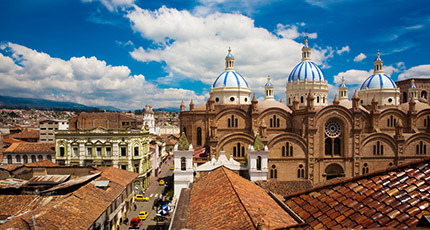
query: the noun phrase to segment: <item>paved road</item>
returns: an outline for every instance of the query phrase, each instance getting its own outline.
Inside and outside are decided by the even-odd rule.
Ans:
[[[159,222],[153,221],[157,210],[153,207],[154,201],[157,199],[161,199],[163,191],[167,186],[162,186],[158,184],[158,179],[166,179],[164,180],[173,184],[173,171],[169,169],[174,159],[172,158],[162,165],[161,171],[158,177],[151,177],[151,180],[145,196],[149,196],[149,201],[144,201],[136,202],[137,209],[135,212],[133,208],[127,214],[129,221],[133,218],[137,218],[139,212],[148,210],[149,214],[146,220],[144,220],[140,230],[145,229],[143,230],[167,229],[169,224],[167,220],[163,222]],[[129,226],[124,224],[123,223],[120,227],[121,230],[127,230]]]

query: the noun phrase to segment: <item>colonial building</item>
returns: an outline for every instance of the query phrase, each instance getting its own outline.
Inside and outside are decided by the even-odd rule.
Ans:
[[[206,161],[219,157],[220,152],[224,151],[227,159],[233,159],[246,165],[248,160],[249,145],[254,142],[255,136],[259,134],[263,143],[268,149],[267,176],[268,180],[291,181],[300,181],[309,180],[316,184],[337,177],[351,177],[422,158],[429,154],[430,138],[430,107],[428,103],[418,100],[413,92],[417,89],[411,81],[407,102],[401,103],[400,90],[388,75],[383,72],[383,62],[378,51],[374,64],[374,73],[364,81],[359,91],[355,92],[352,98],[348,98],[347,78],[339,87],[339,92],[332,102],[327,102],[328,90],[326,78],[320,68],[311,61],[311,50],[306,41],[302,51],[302,61],[287,75],[286,103],[274,100],[274,89],[269,77],[265,87],[265,100],[258,101],[255,96],[251,100],[251,89],[243,76],[236,72],[234,64],[235,59],[230,49],[225,59],[226,70],[216,78],[210,90],[210,97],[205,105],[195,105],[192,100],[187,111],[183,102],[180,107],[180,130],[185,134],[195,150],[205,148],[207,153]]]
[[[149,184],[149,178],[152,170],[150,146],[150,139],[148,130],[142,127],[142,121],[137,119],[122,115],[118,113],[81,113],[80,115],[70,120],[70,130],[60,130],[55,133],[56,157],[56,163],[62,165],[95,166],[110,166],[134,172],[139,173],[139,177],[135,186],[136,192],[142,192]]]

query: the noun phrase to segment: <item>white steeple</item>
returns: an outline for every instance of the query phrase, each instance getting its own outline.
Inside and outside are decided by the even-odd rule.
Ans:
[[[302,62],[307,61],[311,61],[311,49],[308,45],[308,41],[307,30],[304,32],[306,33],[305,38],[305,44],[302,49]]]
[[[339,99],[340,101],[344,100],[348,100],[348,89],[346,85],[345,84],[345,80],[343,76],[342,77],[342,82],[340,86],[339,87]]]
[[[228,54],[225,58],[225,63],[226,61],[225,65],[226,65],[225,71],[235,70],[234,69],[234,60],[235,60],[233,55],[231,54],[231,50],[230,46],[228,50]]]
[[[412,100],[411,99],[415,101],[416,103],[418,100],[418,90],[415,84],[415,80],[413,79],[411,79],[411,84],[408,90],[408,101]]]
[[[378,49],[377,53],[377,57],[374,62],[374,74],[378,74],[383,73],[383,62],[381,58],[380,57],[380,53]]]
[[[265,85],[265,98],[263,99],[267,100],[270,99],[274,100],[274,92],[272,83],[269,81],[271,80],[270,75],[267,78],[267,83]]]

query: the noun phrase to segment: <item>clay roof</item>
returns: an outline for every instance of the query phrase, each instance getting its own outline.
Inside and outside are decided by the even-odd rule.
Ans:
[[[96,181],[105,180],[110,180],[108,188],[99,188],[91,183],[87,183],[75,191],[62,196],[41,196],[37,199],[46,199],[38,205],[33,206],[31,212],[25,213],[21,211],[22,215],[13,219],[2,225],[2,228],[8,229],[13,227],[16,229],[24,229],[26,223],[33,223],[31,213],[33,215],[38,229],[90,229],[92,225],[100,216],[125,189],[125,181],[132,181],[139,175],[135,173],[130,177],[130,172],[114,168],[105,170],[99,168],[107,168],[105,167],[97,168],[102,171],[101,176],[96,179]],[[9,202],[0,202],[0,211],[4,206],[8,206]],[[9,215],[19,211],[13,210],[8,213]],[[121,184],[116,181],[122,180]]]
[[[421,217],[425,214],[429,214],[430,209],[429,204],[430,192],[430,158],[421,160],[395,167],[388,168],[387,170],[379,171],[317,187],[313,189],[298,193],[285,197],[285,203],[307,223],[312,228],[319,229],[323,228],[327,229],[354,228],[374,228],[389,227],[397,229],[415,227]]]
[[[271,180],[267,181],[256,181],[255,183],[259,186],[266,190],[276,194],[278,194],[282,196],[286,196],[301,191],[310,189],[313,187],[311,181],[280,181]]]
[[[11,138],[22,139],[38,139],[39,137],[39,130],[26,130],[19,133],[13,134],[10,135]]]
[[[286,105],[278,101],[274,100],[265,100],[263,101],[258,103],[258,108],[260,112],[265,111],[263,110],[275,108],[281,109],[289,113],[292,113],[291,109]]]
[[[415,106],[415,110],[418,112],[425,109],[429,109],[430,107],[430,105],[428,103],[418,102],[420,101],[416,102]],[[399,109],[406,113],[409,111],[409,102],[405,102],[407,103],[403,103],[399,105]]]
[[[201,179],[193,185],[190,196],[190,200],[188,209],[187,228],[194,229],[255,229],[260,223],[265,230],[270,223],[270,229],[283,228],[299,224],[284,209],[261,188],[248,180],[229,170],[223,167],[220,167]]]
[[[2,204],[0,210],[0,215],[9,216],[16,214],[19,211],[31,203],[34,199],[38,197],[38,195],[0,195],[0,204]],[[12,205],[6,205],[8,204],[14,204]]]
[[[7,139],[3,139],[3,143],[10,143],[8,144],[17,143],[22,143],[26,141],[10,138],[5,138]]]
[[[4,153],[11,152],[17,153],[20,152],[24,152],[29,153],[27,152],[44,153],[55,153],[55,143],[49,143],[31,142],[25,142],[21,143],[12,143],[8,148],[4,150]]]

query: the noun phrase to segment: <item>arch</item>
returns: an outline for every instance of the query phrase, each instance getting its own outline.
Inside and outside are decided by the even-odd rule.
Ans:
[[[52,156],[51,155],[47,155],[47,159],[51,161],[52,161]]]
[[[262,157],[260,156],[258,156],[256,160],[256,164],[257,170],[261,170],[262,166]]]
[[[27,155],[23,155],[22,159],[23,157],[23,163],[26,164],[28,163],[28,156]]]
[[[384,120],[385,116],[395,115],[404,123],[402,124],[406,124],[407,118],[407,114],[402,111],[398,109],[393,108],[389,108],[383,111],[382,111],[378,118],[379,124],[384,124],[382,120],[383,118]]]
[[[16,155],[16,162],[21,162],[21,156],[20,155]]]
[[[353,115],[351,111],[345,107],[340,105],[328,105],[316,113],[315,118],[315,122],[318,123],[322,121],[324,124],[331,118],[334,116],[330,116],[329,113],[338,115],[337,118],[341,118],[341,119],[344,124],[348,124],[352,125],[350,121],[353,121]]]
[[[31,160],[32,162],[36,162],[36,156],[35,155],[31,155]]]
[[[328,165],[325,170],[325,175],[327,180],[329,180],[338,177],[343,177],[345,175],[344,172],[343,168],[339,164],[333,163],[329,165]]]
[[[268,148],[271,149],[275,144],[279,142],[292,141],[296,141],[300,148],[302,148],[304,152],[307,152],[307,146],[305,140],[299,135],[294,133],[284,132],[286,133],[282,133],[275,136],[267,143]]]
[[[234,143],[232,142],[242,141],[248,144],[253,143],[254,139],[254,137],[248,134],[244,133],[235,132],[235,133],[228,134],[224,136],[218,141],[217,148],[217,152],[219,152],[222,148],[222,147],[228,143]]]
[[[383,133],[373,133],[375,134],[371,134],[363,139],[361,143],[360,148],[361,149],[365,146],[370,142],[378,139],[378,138],[383,140],[385,144],[386,143],[390,145],[389,146],[392,148],[393,152],[396,152],[397,150],[397,146],[396,142],[393,137],[387,134]]]
[[[268,119],[267,120],[264,118],[268,118],[273,119],[274,118],[273,115],[276,115],[276,119],[278,120],[273,120],[273,127],[277,127],[280,128],[279,119],[279,118],[283,118],[285,121],[286,127],[284,128],[288,128],[291,127],[292,115],[291,113],[280,108],[271,108],[264,110],[257,118],[257,124],[260,124],[261,120],[265,119],[263,120],[267,121],[265,123],[269,125],[270,128],[270,120]]]
[[[183,157],[181,159],[181,170],[184,171],[186,170],[186,159],[187,158]]]
[[[38,157],[38,161],[42,161],[43,160],[43,156],[42,155],[38,155],[37,159]]]
[[[7,159],[8,164],[12,164],[12,157],[13,156],[9,155],[8,154]]]
[[[421,93],[421,98],[427,99],[427,91],[425,90],[424,89]]]

